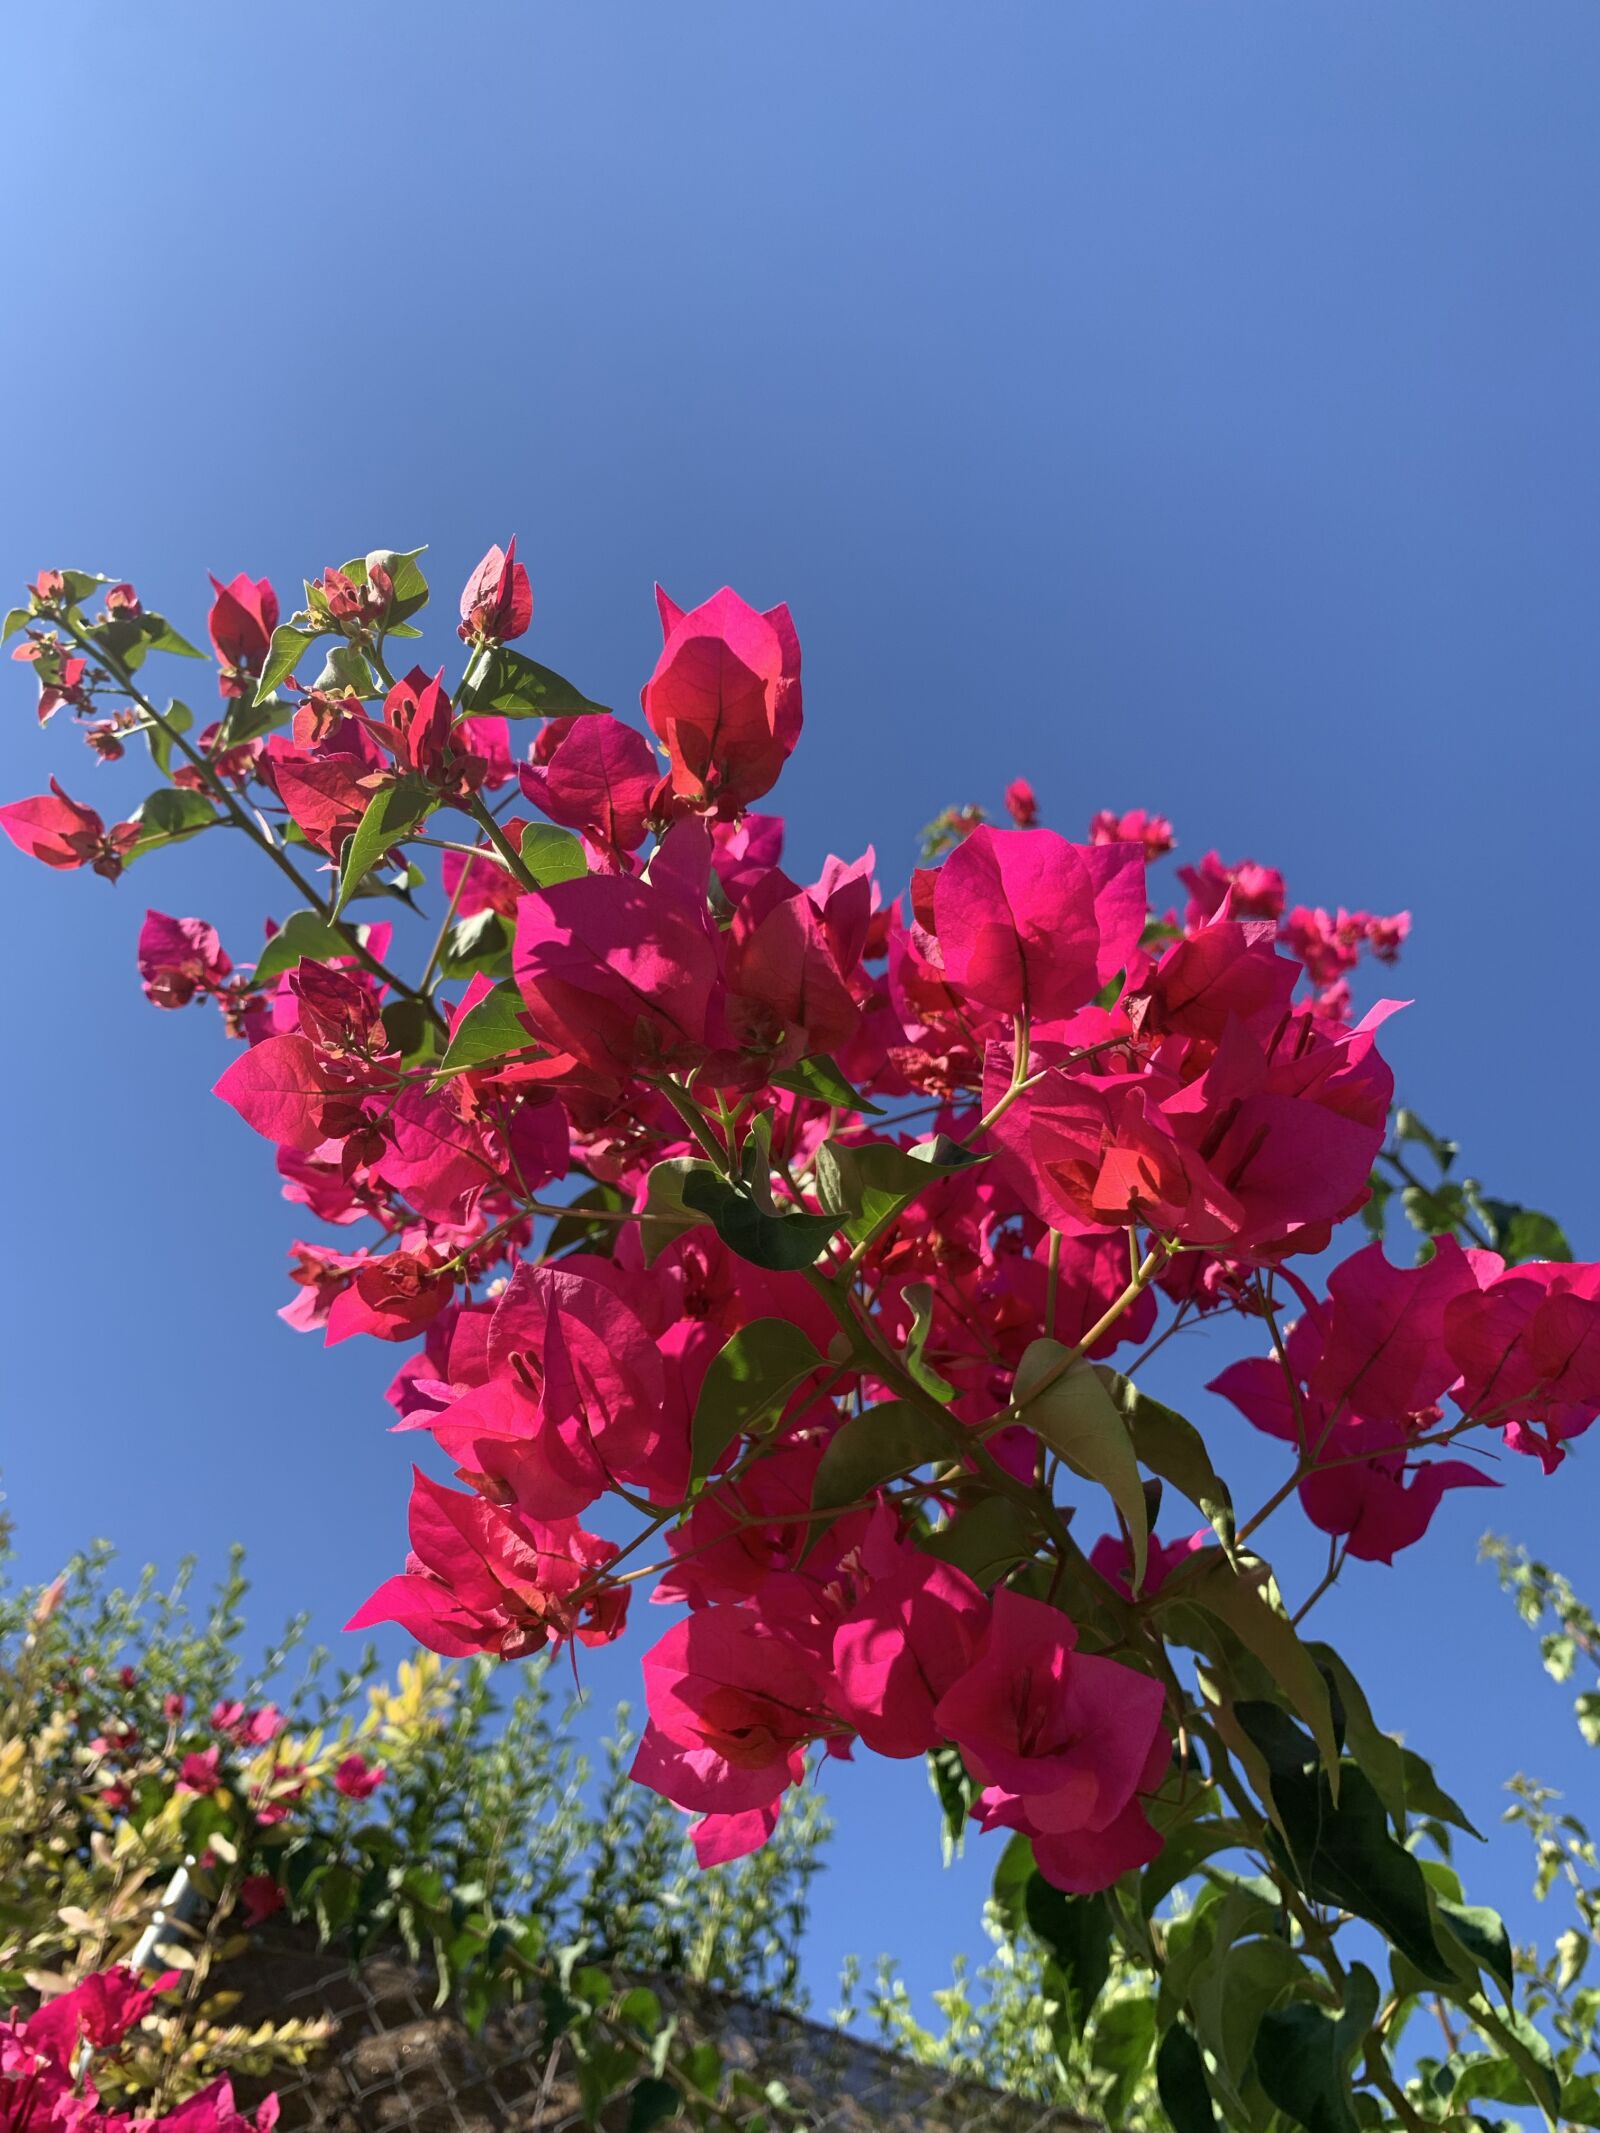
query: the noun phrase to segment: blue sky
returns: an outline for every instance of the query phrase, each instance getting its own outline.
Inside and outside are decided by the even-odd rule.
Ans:
[[[1599,1254],[1590,923],[1597,750],[1600,259],[1593,242],[1600,17],[1587,0],[1142,4],[629,4],[241,9],[81,0],[68,33],[43,9],[14,17],[0,97],[9,294],[0,310],[1,584],[59,563],[123,573],[198,636],[208,568],[297,579],[367,547],[427,543],[447,598],[489,542],[515,531],[536,583],[535,653],[625,710],[655,655],[654,578],[686,603],[730,580],[758,604],[789,600],[805,647],[807,735],[782,792],[800,862],[873,840],[896,881],[933,812],[1030,774],[1052,824],[1076,835],[1101,804],[1169,812],[1185,848],[1278,863],[1299,899],[1415,912],[1400,990],[1417,1001],[1385,1038],[1405,1093],[1497,1190],[1563,1214],[1581,1253]],[[407,1480],[380,1395],[392,1358],[364,1342],[323,1353],[275,1320],[292,1220],[262,1144],[202,1093],[227,1056],[212,1021],[148,1009],[132,961],[144,905],[211,917],[241,953],[280,900],[244,854],[204,844],[107,885],[0,856],[14,987],[1,1069],[10,1136],[3,1478],[30,1573],[104,1532],[136,1559],[248,1543],[262,1627],[303,1603],[327,1635],[398,1558]],[[1513,1766],[1592,1792],[1566,1703],[1473,1554],[1484,1518],[1578,1573],[1593,1556],[1595,1454],[1546,1483],[1521,1461],[1501,1496],[1448,1499],[1427,1547],[1349,1578],[1322,1618],[1374,1695],[1487,1825]],[[920,1770],[867,1764],[829,1783],[843,1825],[818,1903],[811,1970],[823,1995],[844,1950],[894,1947],[921,1988],[976,1934],[985,1860],[943,1877]],[[97,770],[68,731],[36,733],[20,673],[0,733],[0,792],[38,792],[51,771],[113,816],[145,790],[132,766]],[[1506,1838],[1468,1864],[1473,1891],[1531,1930],[1523,1852]],[[1247,1497],[1275,1478],[1271,1449],[1208,1408]],[[1213,1354],[1173,1344],[1160,1385],[1189,1397]],[[631,1684],[638,1640],[591,1670],[602,1703]]]

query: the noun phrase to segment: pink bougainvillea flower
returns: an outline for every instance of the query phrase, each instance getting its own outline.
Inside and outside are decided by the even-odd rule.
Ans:
[[[442,670],[431,678],[419,667],[414,667],[389,690],[384,702],[382,731],[399,766],[436,785],[445,778],[453,718],[452,704],[442,685]]]
[[[1131,1865],[1153,1858],[1160,1846],[1135,1798],[1156,1783],[1171,1751],[1163,1725],[1164,1693],[1159,1683],[1116,1661],[1077,1653],[1075,1626],[1056,1609],[1004,1587],[994,1594],[990,1621],[975,1661],[940,1698],[935,1714],[942,1733],[960,1748],[969,1768],[984,1786],[977,1813],[986,1826],[1010,1826],[1038,1839],[1079,1838],[1055,1858],[1056,1871],[1073,1876],[1064,1886],[1105,1887]]]
[[[692,1614],[669,1630],[642,1661],[650,1717],[633,1765],[634,1778],[694,1813],[716,1815],[771,1809],[787,1788],[804,1778],[807,1745],[841,1730],[827,1707],[827,1683],[821,1667],[800,1646],[770,1630],[753,1611],[741,1608],[715,1608]]]
[[[622,1631],[627,1605],[627,1588],[608,1587],[597,1576],[618,1552],[615,1545],[586,1532],[573,1520],[543,1521],[526,1519],[488,1503],[475,1494],[451,1491],[415,1469],[409,1517],[412,1550],[405,1572],[386,1581],[345,1625],[351,1630],[396,1621],[426,1647],[449,1657],[486,1651],[507,1659],[527,1656],[552,1642],[609,1642]]]
[[[720,943],[703,901],[698,907],[661,859],[674,839],[667,839],[647,880],[600,874],[581,877],[523,897],[518,904],[514,970],[531,1022],[547,1043],[618,1083],[643,1074],[694,1068],[729,1045]]]
[[[1282,874],[1246,858],[1229,868],[1214,849],[1207,852],[1197,866],[1178,869],[1178,878],[1190,892],[1185,921],[1191,929],[1213,916],[1231,891],[1230,911],[1235,918],[1281,918],[1287,894]]]
[[[1475,1287],[1447,1301],[1442,1339],[1461,1376],[1449,1394],[1464,1413],[1502,1424],[1511,1449],[1538,1456],[1548,1472],[1561,1462],[1563,1442],[1587,1429],[1600,1412],[1600,1266],[1536,1261],[1509,1268],[1494,1253],[1470,1252]]]
[[[1138,808],[1119,815],[1109,810],[1099,810],[1089,824],[1089,841],[1093,844],[1132,842],[1143,845],[1147,861],[1152,862],[1172,851],[1175,841],[1172,825],[1165,817]]]
[[[1064,1019],[1083,1007],[1127,963],[1137,945],[1144,921],[1143,856],[1136,846],[1075,847],[1051,830],[998,831],[985,824],[960,843],[934,879],[933,916],[946,981],[969,999],[1002,1014],[1026,1013],[1036,1022]]]
[[[359,1333],[390,1341],[409,1339],[449,1306],[454,1296],[453,1277],[438,1274],[438,1254],[395,1250],[365,1261],[349,1285],[342,1287],[331,1303],[326,1325],[325,1345],[334,1345]]]
[[[872,1580],[834,1632],[832,1650],[836,1706],[872,1751],[894,1757],[914,1757],[936,1746],[942,1737],[935,1711],[938,1701],[972,1662],[989,1618],[989,1604],[979,1587],[961,1571],[909,1549],[890,1574]]]
[[[1345,1537],[1347,1551],[1353,1558],[1391,1563],[1397,1552],[1422,1538],[1445,1493],[1456,1488],[1497,1486],[1493,1479],[1465,1460],[1417,1460],[1410,1457],[1393,1424],[1345,1418],[1334,1424],[1323,1439],[1317,1468],[1301,1484],[1300,1499],[1310,1521],[1324,1532]]]
[[[771,788],[799,737],[802,720],[799,641],[786,605],[759,613],[727,587],[690,612],[680,609],[658,586],[657,598],[664,634],[663,650],[641,696],[646,723],[669,756],[668,791],[680,805],[734,815]]]
[[[425,1422],[447,1454],[494,1496],[540,1518],[568,1517],[599,1499],[614,1478],[628,1485],[669,1491],[688,1481],[688,1407],[673,1399],[659,1344],[622,1296],[604,1281],[565,1268],[520,1266],[497,1303],[488,1331],[485,1380]]]
[[[68,2071],[77,2072],[78,2053],[84,2045],[95,2051],[113,2051],[158,2003],[160,1997],[180,1983],[180,1973],[170,1968],[145,1984],[127,1966],[119,1965],[85,1976],[76,1986],[46,2003],[28,2018],[21,2031],[28,2045]]]
[[[1345,1259],[1328,1277],[1322,1352],[1308,1379],[1308,1389],[1326,1411],[1353,1413],[1370,1422],[1400,1422],[1434,1405],[1458,1376],[1458,1366],[1445,1341],[1446,1312],[1455,1299],[1478,1295],[1472,1259],[1452,1237],[1439,1237],[1432,1256],[1423,1266],[1391,1266],[1379,1241]]]
[[[177,1783],[177,1791],[205,1797],[217,1791],[221,1782],[219,1763],[220,1750],[214,1745],[204,1750],[191,1752],[184,1757],[180,1765]]]
[[[514,536],[505,551],[493,545],[468,579],[461,596],[459,636],[465,641],[480,638],[502,643],[521,637],[532,622],[533,598],[527,570],[516,561],[516,542]]]
[[[108,831],[102,817],[96,811],[72,800],[52,777],[50,793],[0,806],[0,827],[19,850],[53,867],[72,870],[86,865],[105,878],[115,880],[124,867],[124,856],[139,839],[138,824],[122,822]]]
[[[1237,921],[1224,915],[1225,906],[1219,912],[1164,953],[1146,985],[1151,1019],[1158,1030],[1220,1041],[1230,1018],[1236,1018],[1262,1037],[1269,1037],[1286,1013],[1300,973],[1293,959],[1276,952],[1274,929],[1268,921]]]
[[[385,1781],[386,1772],[382,1765],[369,1764],[362,1755],[354,1753],[343,1758],[335,1768],[332,1779],[335,1789],[343,1796],[355,1801],[363,1801],[371,1797]]]
[[[154,910],[148,910],[138,941],[138,965],[146,997],[159,1007],[175,1010],[189,1003],[197,994],[218,991],[231,973],[233,966],[214,928],[198,918],[175,918]]]
[[[611,715],[588,715],[566,722],[568,728],[552,751],[536,763],[522,766],[518,774],[523,794],[552,821],[580,833],[598,849],[613,856],[634,852],[644,841],[649,826],[653,796],[660,779],[659,766],[643,734]]]
[[[286,1901],[283,1890],[271,1874],[262,1872],[246,1876],[239,1885],[238,1899],[241,1921],[246,1930],[252,1930],[283,1909]]]
[[[1017,778],[1007,785],[1004,796],[1005,806],[1013,824],[1020,829],[1030,829],[1037,826],[1039,811],[1037,797],[1031,784],[1025,778]]]
[[[1142,1589],[1144,1597],[1151,1596],[1196,1553],[1214,1542],[1212,1528],[1206,1527],[1170,1543],[1151,1534],[1148,1545],[1147,1566]],[[1090,1563],[1097,1572],[1126,1597],[1132,1598],[1132,1555],[1126,1538],[1121,1535],[1105,1535],[1096,1541],[1089,1553]]]
[[[305,838],[332,857],[358,825],[376,791],[394,778],[394,768],[374,738],[364,718],[346,714],[337,719],[315,749],[302,749],[280,734],[269,735],[261,760],[262,770]]]
[[[842,1051],[859,1028],[860,1010],[838,969],[822,918],[812,898],[774,867],[740,900],[728,937],[727,977],[729,1018],[737,1044],[765,1068],[788,1064],[801,1056]]]
[[[220,664],[219,689],[224,698],[239,698],[262,672],[279,617],[279,599],[268,579],[254,580],[242,572],[225,585],[212,574],[215,597],[208,616],[208,630]]]

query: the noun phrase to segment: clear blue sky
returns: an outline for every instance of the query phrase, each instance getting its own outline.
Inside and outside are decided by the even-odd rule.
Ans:
[[[805,649],[807,735],[783,790],[802,862],[875,839],[898,878],[929,815],[1028,772],[1053,823],[1076,834],[1099,804],[1167,810],[1186,847],[1280,863],[1297,897],[1416,913],[1389,1050],[1410,1100],[1464,1143],[1491,1187],[1565,1214],[1581,1252],[1598,1255],[1592,954],[1600,552],[1599,16],[1591,1],[1063,1],[629,5],[79,5],[13,14],[0,90],[8,292],[0,312],[1,584],[58,563],[124,573],[198,636],[208,567],[296,580],[356,551],[428,541],[447,596],[490,541],[516,531],[537,585],[536,652],[626,710],[655,653],[654,577],[687,602],[724,583],[793,607]],[[401,1549],[407,1466],[379,1396],[393,1358],[360,1341],[325,1354],[275,1320],[293,1214],[277,1200],[268,1151],[204,1091],[226,1056],[212,1020],[147,1008],[133,966],[144,904],[212,917],[241,951],[277,899],[243,854],[202,845],[107,885],[0,855],[10,968],[4,1481],[32,1573],[102,1532],[136,1558],[249,1544],[261,1626],[303,1603],[330,1634]],[[1502,1496],[1448,1499],[1428,1545],[1336,1593],[1325,1626],[1486,1824],[1515,1764],[1593,1794],[1566,1705],[1473,1553],[1484,1517],[1580,1572],[1593,1555],[1595,1452],[1546,1485],[1521,1461]],[[920,1769],[882,1766],[832,1780],[843,1828],[819,1903],[812,1971],[824,1993],[841,1951],[894,1946],[921,1987],[975,1934],[981,1869],[942,1877]],[[40,791],[50,770],[113,814],[144,791],[132,767],[99,771],[66,729],[37,735],[20,672],[0,734],[0,794]],[[1523,1853],[1507,1839],[1472,1863],[1474,1892],[1530,1927]],[[1211,1418],[1253,1482],[1275,1474],[1272,1453],[1218,1406]],[[636,1643],[591,1670],[602,1701],[631,1680]],[[1191,1390],[1207,1351],[1164,1356],[1168,1392]]]

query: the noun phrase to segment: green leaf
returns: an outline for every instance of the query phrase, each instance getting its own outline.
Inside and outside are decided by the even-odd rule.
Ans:
[[[168,704],[163,715],[164,724],[151,724],[147,731],[147,739],[152,760],[164,776],[170,775],[175,735],[188,732],[194,724],[193,713],[187,705],[175,700]]]
[[[1010,1936],[1020,1936],[1026,1922],[1026,1891],[1035,1871],[1032,1847],[1029,1837],[1019,1832],[1009,1836],[996,1867],[992,1885],[992,1900]]]
[[[610,1256],[617,1234],[617,1225],[592,1218],[590,1211],[626,1212],[626,1205],[620,1192],[610,1184],[595,1184],[564,1204],[571,1210],[555,1221],[545,1243],[545,1258],[551,1258],[574,1249],[599,1252],[603,1256]]]
[[[280,684],[293,673],[297,664],[305,655],[308,646],[324,633],[320,630],[284,623],[274,629],[265,663],[256,684],[252,699],[253,706],[261,706]]]
[[[1124,2116],[1149,2063],[1156,2039],[1154,2000],[1142,1995],[1114,2001],[1101,2012],[1094,2026],[1090,2055],[1093,2067],[1110,2077],[1110,2085],[1101,2100],[1101,2109],[1108,2123],[1115,2127]]]
[[[1299,1887],[1319,1902],[1340,1906],[1373,1924],[1424,1977],[1437,1984],[1454,1985],[1455,1969],[1436,1935],[1432,1893],[1419,1861],[1392,1835],[1382,1799],[1358,1764],[1347,1758],[1341,1766],[1337,1804],[1311,1744],[1275,1706],[1244,1701],[1236,1706],[1237,1720],[1267,1759],[1280,1828],[1269,1832],[1269,1847],[1297,1877]]]
[[[588,871],[587,857],[581,840],[570,832],[545,823],[532,822],[525,827],[521,835],[520,854],[523,863],[541,888],[548,888],[560,882],[585,876]]]
[[[794,1065],[774,1072],[770,1078],[773,1085],[797,1094],[830,1104],[844,1111],[881,1116],[881,1108],[863,1097],[846,1079],[831,1056],[820,1054],[799,1060]]]
[[[1450,1824],[1483,1841],[1482,1835],[1452,1796],[1440,1787],[1430,1765],[1415,1751],[1402,1747],[1401,1759],[1405,1783],[1406,1807],[1410,1815],[1430,1818]]]
[[[469,662],[459,693],[459,708],[473,715],[492,713],[512,718],[551,717],[609,713],[610,707],[591,700],[560,675],[508,647],[486,644],[477,649]]]
[[[967,1771],[958,1749],[949,1743],[926,1752],[926,1761],[930,1782],[941,1809],[943,1861],[947,1868],[963,1848],[966,1821],[978,1789]]]
[[[1008,1497],[984,1496],[956,1512],[947,1524],[920,1543],[925,1552],[966,1572],[978,1584],[989,1590],[1000,1576],[1032,1552],[1033,1535],[1017,1505]]]
[[[1309,1727],[1328,1770],[1338,1772],[1339,1752],[1327,1683],[1284,1612],[1266,1565],[1254,1565],[1241,1574],[1221,1556],[1197,1556],[1163,1587],[1157,1606],[1190,1602],[1224,1625],[1267,1670],[1290,1704]],[[1340,1779],[1330,1781],[1336,1791]]]
[[[1023,1912],[1028,1927],[1048,1951],[1058,1974],[1062,1995],[1064,2024],[1073,2042],[1081,2041],[1110,1973],[1112,1940],[1110,1914],[1102,1896],[1074,1896],[1058,1890],[1035,1869],[1023,1892]]]
[[[1372,1973],[1358,1962],[1349,1968],[1345,2009],[1336,2017],[1303,2000],[1269,2011],[1262,2019],[1256,2041],[1256,2073],[1269,2099],[1307,2133],[1359,2133],[1350,2098],[1350,2068],[1377,2011],[1379,1991]]]
[[[891,1401],[872,1406],[846,1420],[827,1444],[814,1481],[811,1501],[815,1509],[829,1509],[859,1502],[872,1489],[892,1478],[949,1456],[949,1436],[930,1415],[904,1401]]]
[[[709,1169],[686,1172],[682,1187],[683,1206],[710,1219],[723,1242],[745,1261],[772,1271],[798,1271],[815,1263],[838,1226],[834,1215],[798,1212],[782,1216],[764,1211],[749,1192],[741,1191]]]
[[[653,2129],[668,2122],[679,2109],[681,2100],[677,2089],[667,2080],[647,2075],[637,2082],[630,2093],[626,2133],[653,2133]]]
[[[906,1150],[887,1140],[845,1142],[834,1138],[823,1143],[815,1158],[818,1194],[824,1206],[844,1219],[842,1225],[851,1242],[860,1245],[876,1237],[929,1183],[983,1160],[941,1136]]]
[[[440,1075],[448,1075],[530,1049],[536,1042],[522,1021],[523,1004],[521,994],[513,982],[504,981],[482,999],[457,1023],[441,1063]]]
[[[495,977],[509,975],[513,938],[502,915],[491,909],[485,909],[459,921],[451,928],[440,964],[445,979],[456,980],[482,973]]]
[[[1219,1950],[1214,1960],[1203,1962],[1189,1981],[1188,1991],[1197,2030],[1211,2050],[1224,2081],[1236,2092],[1245,2085],[1261,2020],[1268,2010],[1302,1994],[1311,1982],[1306,1965],[1286,1940],[1270,1935],[1238,1939]]]
[[[1214,1468],[1200,1432],[1185,1417],[1139,1390],[1129,1379],[1101,1364],[1096,1368],[1121,1413],[1131,1436],[1136,1455],[1141,1464],[1170,1484],[1199,1509],[1213,1527],[1225,1552],[1234,1553],[1235,1516],[1230,1491]]]
[[[1179,2021],[1168,2029],[1155,2055],[1158,2096],[1175,2133],[1218,2133],[1219,2123],[1207,2083],[1203,2056],[1191,2032]]]
[[[32,608],[25,606],[18,606],[6,612],[3,623],[0,627],[0,643],[4,642],[34,619]]]
[[[712,1361],[702,1385],[692,1421],[693,1474],[708,1475],[729,1445],[741,1434],[752,1429],[781,1408],[803,1380],[825,1362],[808,1336],[788,1320],[765,1318],[751,1321],[734,1334]]]
[[[1144,1488],[1128,1427],[1103,1378],[1081,1357],[1068,1361],[1071,1351],[1055,1340],[1040,1339],[1029,1344],[1016,1373],[1013,1396],[1021,1425],[1035,1432],[1073,1471],[1105,1488],[1116,1505],[1131,1543],[1134,1593],[1141,1589],[1146,1569],[1149,1527]]]
[[[137,841],[124,856],[128,864],[152,851],[187,839],[217,824],[220,819],[212,802],[205,794],[184,788],[167,786],[159,788],[148,797],[131,819],[138,824],[140,833]]]
[[[409,618],[427,604],[430,589],[417,559],[427,550],[425,546],[406,552],[375,550],[344,564],[343,571],[359,589],[367,584],[371,566],[378,565],[388,572],[393,588],[392,600],[381,622],[384,633],[414,638],[422,633],[409,625]]]
[[[311,684],[316,690],[331,696],[353,695],[364,700],[381,694],[367,659],[355,646],[340,639],[331,646],[323,666]]]
[[[1552,2125],[1556,2122],[1562,2103],[1562,2083],[1548,2043],[1526,2015],[1513,2009],[1495,2010],[1480,1996],[1471,2002],[1470,2013],[1481,2030],[1496,2043],[1520,2073],[1530,2093]]]
[[[436,795],[419,779],[404,777],[376,792],[344,849],[338,894],[333,916],[337,916],[370,871],[382,861],[387,852],[421,823],[435,806]]]
[[[256,966],[256,978],[262,982],[274,979],[303,959],[324,962],[350,956],[352,952],[349,940],[319,913],[307,908],[291,913],[278,931],[264,946]],[[364,940],[366,928],[356,928],[357,937]]]
[[[232,700],[223,717],[221,733],[214,753],[219,754],[289,724],[296,707],[292,699],[271,694],[258,702],[254,696],[243,696]],[[169,718],[174,707],[169,707]]]
[[[1571,1262],[1574,1255],[1562,1227],[1550,1216],[1506,1201],[1486,1198],[1479,1203],[1492,1224],[1495,1249],[1512,1264],[1533,1261]]]
[[[1253,1848],[1256,1839],[1252,1827],[1237,1817],[1203,1816],[1168,1834],[1158,1858],[1145,1870],[1140,1882],[1140,1910],[1148,1918],[1174,1887],[1188,1878],[1205,1860],[1220,1852]]]
[[[161,615],[148,612],[141,617],[142,632],[148,649],[197,660],[204,659],[207,655],[188,641]]]
[[[716,1175],[710,1164],[701,1158],[673,1157],[657,1162],[648,1173],[641,1231],[645,1264],[650,1267],[658,1255],[685,1230],[708,1221],[709,1217],[685,1205],[683,1193],[686,1180],[694,1174]]]
[[[1486,1906],[1468,1906],[1436,1891],[1433,1900],[1436,1922],[1446,1929],[1446,1954],[1450,1952],[1448,1941],[1454,1939],[1464,1953],[1468,1967],[1462,1973],[1476,1988],[1478,1971],[1486,1971],[1497,1980],[1508,2000],[1514,1992],[1514,1966],[1512,1949],[1505,1924],[1497,1912]],[[1422,1862],[1425,1875],[1434,1862]]]
[[[931,1330],[934,1296],[933,1285],[923,1282],[905,1284],[902,1293],[903,1299],[913,1310],[913,1319],[904,1350],[904,1360],[907,1370],[919,1386],[941,1402],[947,1403],[954,1398],[955,1388],[926,1361],[926,1344]]]
[[[1320,1670],[1330,1682],[1335,1711],[1336,1733],[1342,1737],[1343,1749],[1359,1763],[1375,1787],[1400,1832],[1404,1833],[1407,1807],[1404,1759],[1400,1743],[1377,1727],[1364,1691],[1349,1668],[1332,1647],[1320,1641],[1305,1646]]]

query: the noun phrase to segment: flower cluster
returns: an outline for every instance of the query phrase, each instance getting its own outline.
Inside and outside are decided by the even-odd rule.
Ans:
[[[87,1974],[74,1988],[48,1999],[31,2016],[0,2020],[0,2128],[6,2133],[155,2133],[269,2133],[279,2117],[276,2100],[270,2097],[248,2118],[236,2108],[231,2083],[225,2076],[160,2116],[132,2115],[104,2107],[93,2077],[96,2061],[115,2055],[181,1978],[171,1969],[143,1984],[129,1968],[120,1965]]]
[[[681,1614],[643,1659],[650,1716],[634,1775],[693,1814],[703,1861],[759,1846],[815,1753],[942,1757],[981,1826],[1021,1832],[1058,1889],[1093,1891],[1155,1856],[1192,1783],[1191,1711],[1170,1651],[1189,1643],[1215,1671],[1294,1632],[1249,1539],[1296,1492],[1335,1555],[1386,1560],[1421,1536],[1447,1491],[1488,1479],[1469,1456],[1488,1431],[1551,1468],[1600,1411],[1600,1267],[1523,1264],[1442,1237],[1424,1266],[1397,1268],[1371,1243],[1314,1285],[1301,1271],[1366,1204],[1394,1093],[1378,1039],[1390,1002],[1354,1020],[1349,983],[1361,953],[1392,962],[1410,919],[1291,906],[1276,870],[1210,853],[1177,873],[1187,905],[1164,910],[1147,877],[1176,842],[1163,816],[1099,811],[1080,844],[1043,825],[1032,785],[1009,787],[1010,829],[952,809],[899,897],[881,888],[875,853],[829,858],[808,882],[785,868],[783,821],[758,811],[802,731],[801,647],[786,607],[760,612],[727,589],[691,610],[658,595],[664,643],[633,727],[518,650],[534,601],[514,545],[490,551],[461,594],[464,675],[390,670],[386,648],[427,596],[416,557],[384,551],[322,573],[289,623],[264,579],[218,584],[210,625],[226,715],[195,740],[136,681],[146,649],[188,649],[129,594],[92,621],[83,574],[46,574],[18,615],[50,706],[143,732],[170,782],[114,831],[59,794],[0,811],[12,840],[52,864],[101,870],[218,825],[247,835],[305,897],[251,960],[231,958],[209,924],[150,913],[139,941],[139,974],[158,1006],[215,999],[242,1047],[216,1091],[272,1147],[287,1198],[360,1242],[296,1244],[292,1326],[411,1345],[388,1393],[400,1428],[420,1440],[407,1559],[351,1623],[396,1622],[438,1653],[510,1656],[620,1636],[636,1583]],[[1245,1317],[1269,1354],[1225,1369],[1213,1388],[1295,1454],[1284,1489],[1241,1523],[1206,1442],[1130,1382],[1141,1356],[1187,1322]],[[393,966],[435,855],[444,922],[414,983]],[[1177,1541],[1150,1531],[1162,1483],[1194,1500],[1209,1523]],[[352,921],[355,898],[389,898],[398,923]],[[1087,1554],[1070,1526],[1075,1511],[1114,1528]],[[315,682],[293,679],[313,640],[333,638]],[[212,1782],[215,1747],[188,1756],[184,1784]]]

